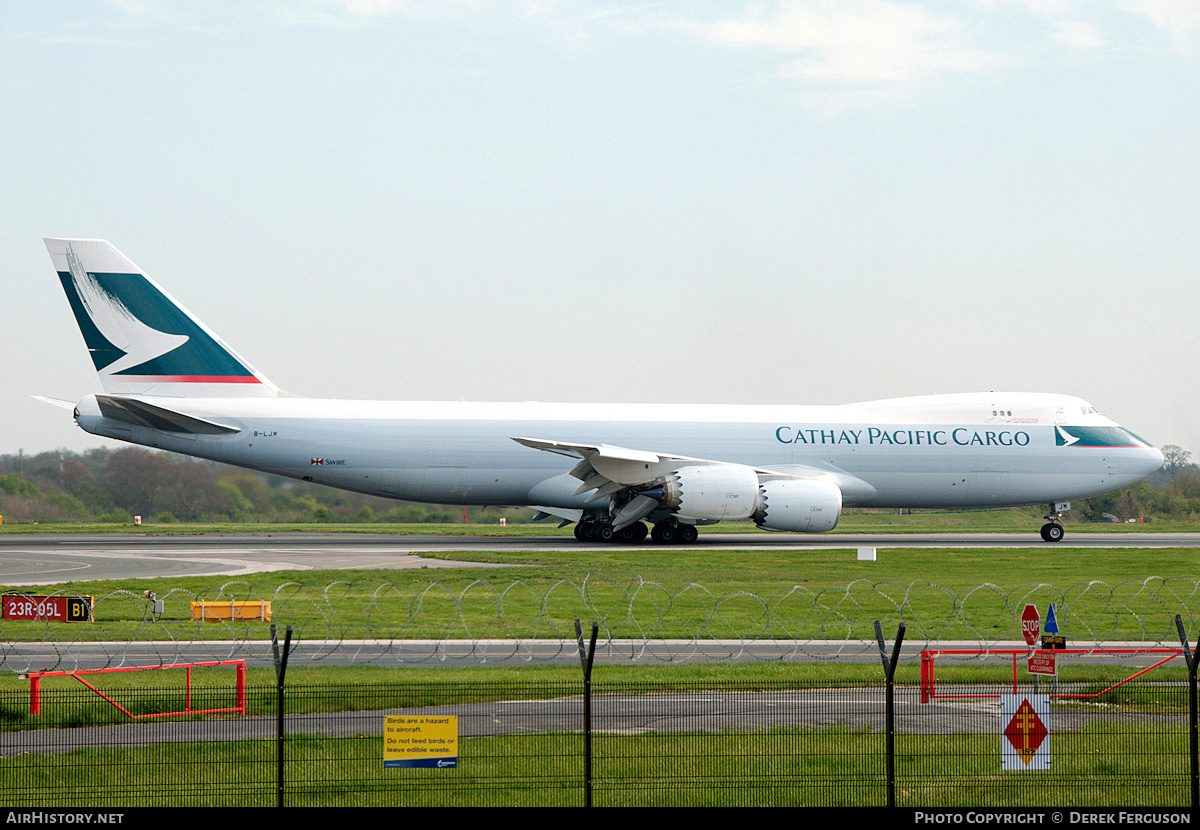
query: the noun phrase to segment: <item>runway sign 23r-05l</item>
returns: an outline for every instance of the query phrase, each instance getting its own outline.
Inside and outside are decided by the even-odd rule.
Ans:
[[[3,619],[37,620],[63,622],[86,622],[91,620],[94,597],[78,597],[60,596],[48,597],[19,594],[7,594],[2,597],[2,613]]]

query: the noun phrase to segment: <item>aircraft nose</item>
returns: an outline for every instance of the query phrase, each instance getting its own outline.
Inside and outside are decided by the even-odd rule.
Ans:
[[[1118,486],[1128,486],[1145,478],[1160,468],[1164,462],[1164,458],[1160,450],[1152,446],[1144,445],[1140,447],[1130,448],[1119,456],[1110,458],[1109,467],[1110,474],[1115,474],[1114,482],[1123,482]]]
[[[1157,448],[1153,447],[1149,447],[1145,453],[1146,475],[1153,473],[1162,467],[1165,460],[1162,452]]]

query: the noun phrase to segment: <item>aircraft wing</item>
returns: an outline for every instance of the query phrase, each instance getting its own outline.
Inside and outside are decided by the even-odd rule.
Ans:
[[[696,466],[709,465],[714,462],[674,455],[639,450],[604,444],[584,444],[549,440],[514,437],[514,441],[528,447],[582,459],[570,470],[570,475],[583,482],[572,496],[595,490],[586,501],[594,501],[629,487],[647,487],[663,483],[668,475],[683,462]]]
[[[778,479],[830,477],[829,471],[813,468],[790,466],[787,471],[778,471],[705,459],[628,448],[604,444],[586,444],[540,439],[513,437],[514,441],[528,447],[582,459],[570,470],[570,475],[583,482],[572,495],[578,495],[595,489],[586,501],[594,501],[630,487],[642,489],[663,484],[671,474],[682,466],[697,467],[723,466],[749,468],[763,481]]]
[[[617,531],[665,507],[685,522],[703,523],[752,518],[764,529],[808,532],[833,529],[845,502],[868,503],[876,496],[875,487],[839,468],[789,464],[779,470],[602,444],[590,444],[515,437],[514,441],[528,447],[580,459],[568,474],[582,483],[571,495],[576,496],[590,492],[584,503],[614,497],[610,505],[612,528]],[[547,507],[538,508],[543,512],[579,521]]]

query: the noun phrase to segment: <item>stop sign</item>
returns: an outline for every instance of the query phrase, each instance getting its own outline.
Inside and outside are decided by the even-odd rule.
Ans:
[[[1040,618],[1036,606],[1032,604],[1027,604],[1023,611],[1021,619],[1021,631],[1028,646],[1034,646],[1040,633]]]

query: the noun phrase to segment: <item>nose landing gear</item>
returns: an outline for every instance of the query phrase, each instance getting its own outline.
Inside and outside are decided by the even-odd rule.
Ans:
[[[1048,521],[1040,530],[1041,538],[1047,542],[1061,542],[1065,535],[1065,529],[1062,522],[1061,513],[1070,509],[1070,502],[1050,502],[1048,514],[1044,518]]]
[[[1042,526],[1040,533],[1043,540],[1047,542],[1058,542],[1062,540],[1065,534],[1063,524],[1052,521]]]

